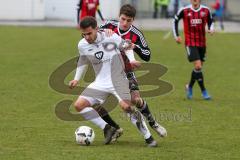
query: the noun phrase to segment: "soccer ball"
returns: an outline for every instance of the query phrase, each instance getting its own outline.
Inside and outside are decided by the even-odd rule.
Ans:
[[[76,138],[76,142],[81,145],[86,145],[86,146],[91,144],[92,143],[93,143],[95,137],[95,133],[94,133],[93,129],[87,126],[80,126],[80,127],[76,129],[75,134]]]

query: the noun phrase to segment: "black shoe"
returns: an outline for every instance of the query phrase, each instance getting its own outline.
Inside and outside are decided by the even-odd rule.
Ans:
[[[157,147],[157,143],[153,138],[151,135],[148,139],[145,139],[146,144],[147,142],[148,147]]]
[[[111,142],[112,138],[115,133],[117,129],[113,127],[112,127],[108,124],[107,123],[104,129],[104,135],[105,139],[104,144],[109,144]]]

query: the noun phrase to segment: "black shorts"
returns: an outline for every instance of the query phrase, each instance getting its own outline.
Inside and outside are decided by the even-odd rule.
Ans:
[[[203,63],[205,60],[206,47],[202,47],[190,46],[186,46],[187,56],[188,54],[188,60],[191,62],[198,60],[201,60]]]

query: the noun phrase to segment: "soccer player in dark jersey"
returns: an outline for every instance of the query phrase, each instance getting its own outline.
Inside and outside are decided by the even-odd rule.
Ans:
[[[126,40],[130,40],[134,45],[134,46],[132,53],[130,53],[122,54],[124,61],[126,70],[125,71],[129,80],[130,84],[129,85],[131,92],[132,99],[132,103],[136,105],[136,106],[147,119],[149,123],[149,124],[159,135],[159,136],[163,137],[167,136],[167,132],[166,129],[156,122],[155,118],[154,118],[149,109],[147,102],[140,97],[139,89],[138,86],[136,78],[134,74],[133,69],[139,67],[139,63],[141,62],[136,61],[134,57],[133,51],[143,60],[145,61],[149,61],[150,59],[150,55],[151,53],[146,41],[141,31],[134,26],[132,24],[134,20],[136,13],[136,9],[132,6],[128,4],[121,6],[119,17],[119,21],[107,21],[99,27],[101,28],[99,29],[110,29],[119,35],[124,39]],[[110,118],[109,114],[105,113],[101,114],[103,119],[111,125],[118,128],[120,127],[117,124],[111,120],[109,120]],[[128,56],[125,55],[128,54]]]
[[[211,99],[211,98],[206,89],[204,85],[204,80],[202,71],[202,67],[204,60],[205,62],[206,46],[206,33],[205,26],[207,25],[208,29],[207,31],[211,34],[213,34],[214,30],[214,26],[212,16],[208,7],[201,5],[201,0],[191,0],[191,4],[185,7],[180,9],[176,15],[175,15],[173,23],[173,32],[175,39],[177,43],[181,43],[181,37],[179,36],[178,27],[178,23],[180,19],[183,19],[184,30],[185,40],[185,44],[188,57],[188,60],[194,64],[194,68],[191,74],[191,78],[189,84],[186,85],[187,98],[191,100],[193,96],[193,92],[192,89],[195,82],[196,81],[197,81],[201,89],[202,95],[205,100],[207,100]]]
[[[84,18],[82,17],[90,16],[95,17],[96,15],[96,13],[97,11],[102,21],[104,21],[104,19],[101,12],[99,8],[99,0],[80,0],[78,4],[77,17],[77,21],[79,25],[80,20]]]

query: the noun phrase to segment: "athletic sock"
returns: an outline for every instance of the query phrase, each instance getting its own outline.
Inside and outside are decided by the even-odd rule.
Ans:
[[[151,133],[150,133],[149,129],[148,129],[144,119],[142,115],[139,111],[135,110],[137,111],[132,112],[134,113],[129,113],[127,114],[129,117],[133,125],[134,124],[140,132],[144,137],[144,139],[147,139],[151,137]]]
[[[107,123],[103,120],[95,110],[91,107],[87,107],[85,108],[81,111],[79,112],[85,119],[90,121],[94,123],[96,125],[102,129],[104,129]]]
[[[198,83],[200,88],[201,88],[201,91],[207,90],[206,89],[204,85],[204,81],[203,74],[200,68],[199,70],[195,70],[196,74],[196,79]]]
[[[148,122],[151,127],[155,124],[155,120],[149,109],[147,102],[143,100],[143,102],[142,106],[138,108],[139,110],[142,114],[143,115],[145,116]]]
[[[105,108],[101,106],[97,106],[96,108],[95,106],[95,109],[104,121],[106,122],[113,127],[117,129],[119,129],[120,128],[118,124],[114,121],[108,113],[108,112]]]
[[[187,87],[192,88],[193,88],[194,84],[196,80],[196,74],[195,70],[193,70],[191,76],[190,83],[189,81],[189,86]]]

